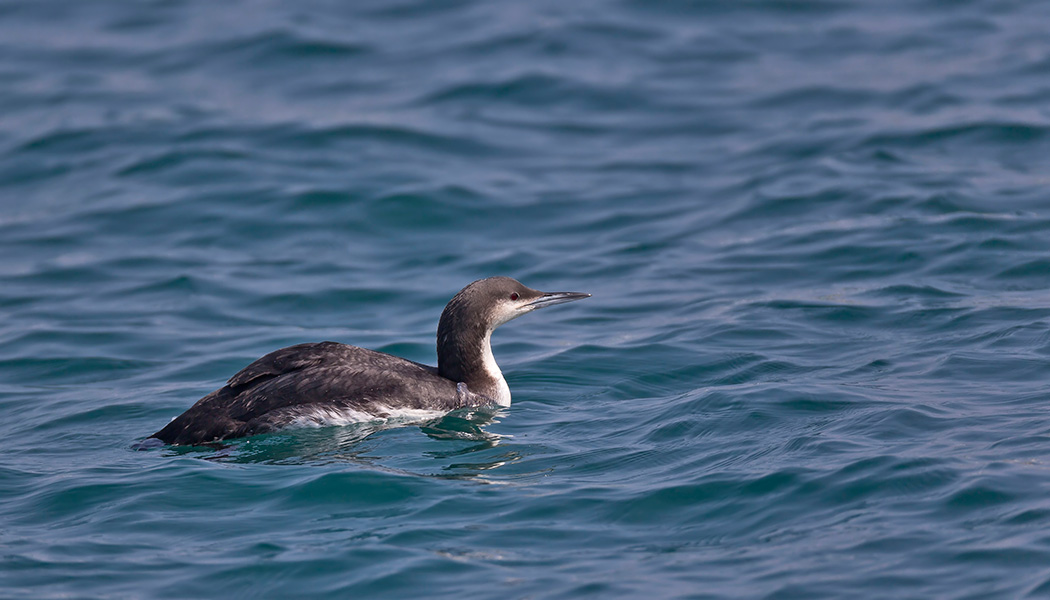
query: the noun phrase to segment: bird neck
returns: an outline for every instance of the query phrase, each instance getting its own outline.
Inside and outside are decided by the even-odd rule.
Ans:
[[[510,390],[492,353],[490,341],[492,330],[482,324],[466,323],[452,315],[443,314],[439,326],[437,340],[438,374],[457,383],[464,382],[471,392],[487,396],[498,404],[504,406],[510,406]]]

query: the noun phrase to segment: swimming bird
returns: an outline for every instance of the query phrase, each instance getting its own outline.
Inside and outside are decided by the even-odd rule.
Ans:
[[[414,411],[448,412],[455,409],[490,405],[510,406],[511,392],[491,351],[490,336],[497,327],[536,309],[586,298],[591,295],[577,292],[540,292],[508,277],[492,277],[474,281],[455,295],[442,311],[437,332],[437,368],[387,354],[331,341],[300,344],[277,350],[256,360],[230,378],[224,386],[207,395],[151,437],[172,445],[195,445],[270,432],[293,425],[340,423],[382,418]]]

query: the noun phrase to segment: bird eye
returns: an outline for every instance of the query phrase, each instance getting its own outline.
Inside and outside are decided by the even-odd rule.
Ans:
[[[516,293],[511,293],[509,297],[510,300],[514,301],[518,300],[519,296],[518,293],[514,292]]]

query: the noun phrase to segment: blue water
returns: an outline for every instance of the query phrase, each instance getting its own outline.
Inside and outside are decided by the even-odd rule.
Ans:
[[[0,596],[7,598],[997,598],[1050,596],[1050,40],[1050,3],[1008,0],[851,2],[846,0],[445,2],[2,0],[0,14]],[[258,356],[287,344],[333,339],[434,364],[434,330],[443,304],[467,282],[500,273],[539,289],[590,292],[594,298],[529,315],[498,330],[493,348],[512,389],[515,404],[493,416],[459,413],[422,425],[307,429],[243,440],[224,448],[135,450],[137,443]]]

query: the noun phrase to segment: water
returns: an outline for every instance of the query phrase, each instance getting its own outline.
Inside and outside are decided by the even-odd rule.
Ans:
[[[1000,0],[894,2],[807,1],[271,2],[4,0],[0,5],[0,592],[4,598],[406,597],[545,598],[998,598],[1050,596],[1050,292],[1050,51],[1047,3]],[[220,449],[132,449],[143,439],[256,357],[287,344],[333,339],[434,363],[433,334],[443,303],[473,278],[510,275],[537,289],[589,291],[594,298],[530,315],[500,328],[493,347],[514,394],[514,405],[494,415],[458,414],[419,426],[311,429],[255,438]]]

